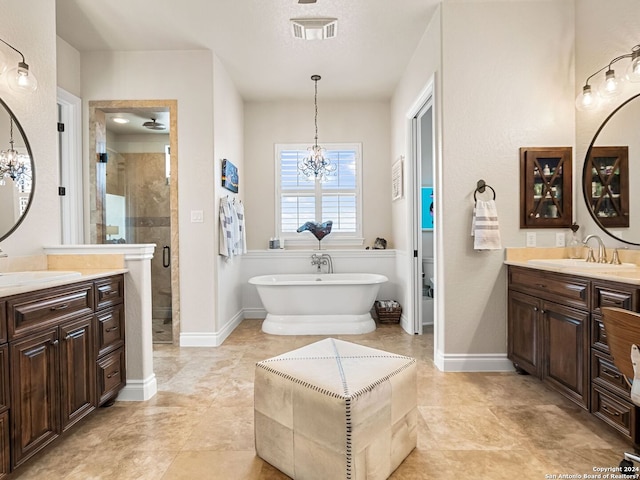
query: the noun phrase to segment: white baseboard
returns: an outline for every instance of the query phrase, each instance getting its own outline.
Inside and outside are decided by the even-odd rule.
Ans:
[[[146,401],[153,397],[157,392],[157,381],[154,373],[145,379],[127,379],[126,384],[117,397],[117,401]]]
[[[511,361],[507,359],[507,354],[444,354],[437,352],[435,356],[435,363],[438,369],[445,372],[511,372],[515,370]]]
[[[265,309],[263,308],[259,308],[255,307],[257,308],[244,308],[243,313],[244,311],[244,318],[249,319],[263,319],[266,317],[267,313]]]
[[[220,331],[211,333],[207,332],[194,332],[180,333],[180,339],[179,343],[181,347],[216,347],[221,345],[224,341],[242,321],[244,317],[242,310],[233,316],[224,326]]]

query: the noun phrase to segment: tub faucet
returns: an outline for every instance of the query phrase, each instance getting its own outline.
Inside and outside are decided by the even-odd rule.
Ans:
[[[586,246],[590,239],[595,238],[598,242],[599,247],[597,260],[593,258],[592,252],[588,255],[587,262],[597,261],[597,263],[607,263],[607,255],[606,248],[602,240],[599,236],[594,234],[590,234],[582,241]]]
[[[327,273],[333,273],[333,269],[332,260],[329,254],[323,254],[319,255],[314,253],[311,258],[311,266],[317,266],[317,273],[322,273],[322,265],[327,265]]]
[[[3,252],[1,248],[0,250],[0,258],[8,257],[7,253]]]

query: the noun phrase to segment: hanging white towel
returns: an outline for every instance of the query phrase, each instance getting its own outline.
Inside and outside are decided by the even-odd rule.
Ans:
[[[246,238],[245,222],[244,213],[244,208],[243,204],[240,200],[235,206],[235,211],[237,218],[238,242],[236,248],[236,253],[239,255],[247,253]]]
[[[221,197],[219,207],[219,218],[220,224],[219,233],[220,231],[219,240],[219,254],[226,257],[230,257],[233,256],[233,218],[231,211],[230,204],[227,197]]]
[[[497,250],[502,249],[499,229],[497,209],[495,200],[477,200],[474,207],[473,213],[471,234],[474,238],[474,250]]]

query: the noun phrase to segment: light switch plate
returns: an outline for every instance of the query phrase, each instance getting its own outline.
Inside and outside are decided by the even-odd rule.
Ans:
[[[194,223],[203,223],[203,211],[201,210],[192,210],[191,213],[191,222]]]
[[[556,233],[556,241],[555,243],[556,247],[564,247],[565,245],[565,237],[564,233]]]
[[[526,235],[526,246],[529,247],[535,247],[536,245],[536,233],[534,232],[527,232]]]

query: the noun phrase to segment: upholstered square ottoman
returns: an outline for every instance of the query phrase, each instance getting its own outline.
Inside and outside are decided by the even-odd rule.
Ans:
[[[256,364],[254,391],[255,411],[255,441],[257,455],[292,478],[301,480],[310,479],[328,480],[345,479],[386,479],[417,445],[417,395],[415,359],[335,339],[329,338]]]

